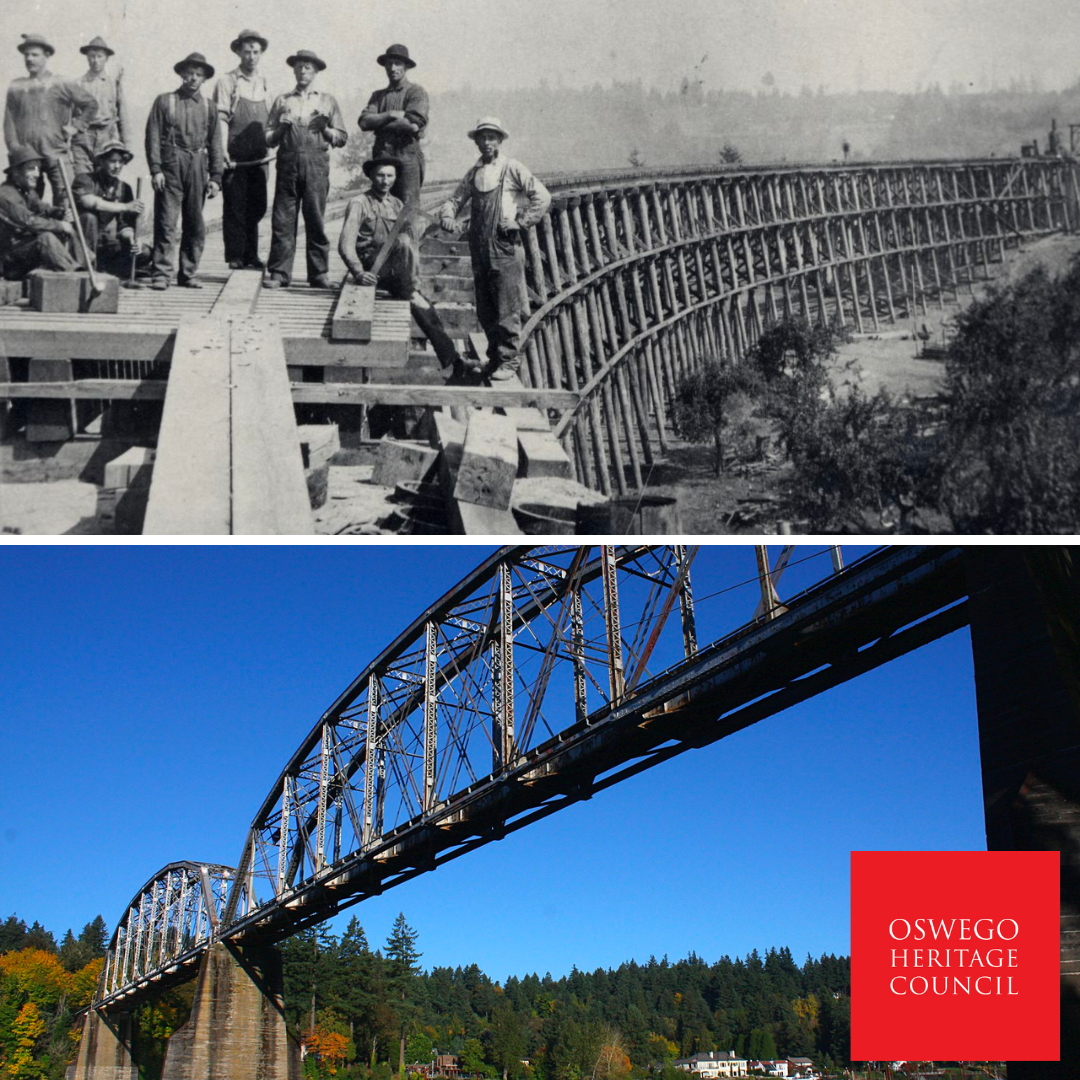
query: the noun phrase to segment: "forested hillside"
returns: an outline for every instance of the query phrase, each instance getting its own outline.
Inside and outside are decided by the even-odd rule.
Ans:
[[[848,1063],[850,959],[826,956],[797,965],[786,947],[710,962],[695,955],[673,962],[666,957],[563,976],[528,974],[496,982],[477,966],[422,968],[422,944],[401,915],[384,945],[372,948],[355,917],[340,938],[321,928],[296,935],[283,944],[287,1023],[306,1048],[305,1075],[389,1080],[403,1066],[431,1063],[436,1054],[455,1054],[466,1073],[517,1080],[619,1080],[649,1073],[667,1080],[684,1079],[671,1062],[700,1050],[733,1050],[748,1057],[807,1056],[826,1066]],[[108,930],[100,916],[57,946],[53,935],[35,922],[30,928],[13,914],[0,927],[0,1075],[58,1080],[78,1049],[74,1013],[90,1002],[101,968]],[[189,983],[139,1011],[134,1045],[145,1080],[158,1078],[166,1038],[187,1019],[194,988]]]

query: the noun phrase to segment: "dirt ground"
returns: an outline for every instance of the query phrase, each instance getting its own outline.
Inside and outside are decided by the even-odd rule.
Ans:
[[[658,467],[649,481],[650,492],[677,498],[681,531],[695,535],[773,534],[806,531],[785,508],[783,493],[790,467],[775,456],[763,462],[729,464],[723,476],[714,476],[712,447],[677,443],[663,466]],[[878,333],[854,334],[851,341],[841,346],[829,369],[835,386],[842,389],[845,383],[857,384],[870,396],[885,388],[894,399],[933,399],[940,393],[945,367],[943,360],[922,357],[923,345],[941,347],[948,342],[957,314],[973,300],[965,286],[958,301],[946,302],[943,309],[935,305],[915,320],[892,325],[883,322]],[[998,288],[1014,282],[1041,263],[1053,275],[1063,272],[1080,249],[1080,235],[1054,235],[1008,253],[989,284]],[[987,284],[976,283],[974,299],[987,295]]]

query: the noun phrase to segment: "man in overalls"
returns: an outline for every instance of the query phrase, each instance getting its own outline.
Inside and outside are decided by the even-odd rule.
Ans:
[[[388,292],[393,298],[410,301],[412,316],[432,345],[445,375],[464,374],[462,361],[437,312],[420,290],[420,255],[415,235],[408,226],[401,229],[377,275],[371,271],[376,259],[389,237],[404,208],[402,201],[391,193],[396,180],[400,163],[395,158],[381,157],[363,163],[363,171],[372,182],[369,191],[353,198],[348,204],[339,243],[339,252],[354,279],[362,285],[375,286]]]
[[[328,275],[329,240],[326,235],[323,219],[329,187],[329,148],[344,146],[347,137],[340,109],[334,97],[313,88],[316,75],[327,67],[325,63],[311,50],[299,50],[286,60],[293,69],[297,84],[294,90],[277,98],[271,110],[266,137],[267,146],[278,148],[276,185],[272,217],[273,235],[264,288],[286,287],[291,281],[296,244],[299,211],[303,213],[306,232],[306,258],[308,282],[314,288],[333,288]]]
[[[224,150],[223,203],[223,235],[226,260],[232,270],[247,267],[261,269],[264,265],[258,255],[258,227],[267,210],[268,163],[270,156],[265,139],[271,101],[266,78],[256,70],[269,42],[260,33],[251,29],[241,31],[229,48],[240,57],[240,65],[220,78],[214,87],[213,100],[218,113]]]
[[[98,155],[105,145],[118,142],[127,145],[134,135],[130,122],[122,87],[122,71],[108,71],[107,64],[115,51],[99,35],[79,49],[88,62],[88,70],[77,81],[98,103],[97,113],[89,123],[85,135],[85,147],[73,146],[76,174],[93,174]]]
[[[172,273],[172,256],[176,241],[177,219],[181,218],[181,231],[178,285],[201,289],[202,283],[195,277],[205,244],[204,201],[218,194],[222,177],[223,155],[216,111],[200,92],[203,82],[214,74],[214,70],[201,53],[193,53],[173,67],[183,82],[177,91],[159,95],[151,108],[146,131],[146,154],[155,193],[153,267],[152,289],[163,290],[168,288]]]
[[[468,172],[451,198],[444,203],[438,212],[443,229],[457,234],[466,228],[456,217],[463,206],[470,206],[469,236],[477,317],[486,336],[488,364],[481,374],[497,381],[516,377],[520,364],[522,313],[527,309],[524,248],[521,234],[541,220],[550,205],[551,195],[523,164],[501,154],[501,144],[509,136],[498,119],[486,116],[468,134],[480,151],[480,159]]]
[[[387,72],[388,86],[373,93],[358,120],[360,130],[376,132],[372,158],[395,157],[400,163],[397,177],[392,194],[406,204],[418,200],[424,177],[424,158],[420,141],[428,122],[429,103],[426,91],[409,80],[407,73],[416,66],[406,46],[394,43],[376,60]]]

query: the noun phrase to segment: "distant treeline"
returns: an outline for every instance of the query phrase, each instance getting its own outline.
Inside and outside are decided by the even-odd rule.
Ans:
[[[531,974],[497,983],[477,966],[421,968],[417,936],[401,914],[383,948],[372,950],[355,917],[340,938],[323,928],[302,932],[282,943],[287,1024],[306,1047],[305,1075],[388,1080],[404,1066],[431,1063],[436,1054],[454,1054],[465,1073],[513,1080],[629,1080],[633,1075],[658,1074],[661,1080],[686,1080],[671,1063],[698,1051],[731,1050],[748,1057],[807,1056],[824,1065],[845,1066],[850,1052],[850,960],[830,955],[796,964],[786,947],[708,963],[693,953],[683,960],[654,959],[556,978]],[[100,916],[57,946],[53,935],[36,922],[30,927],[13,915],[0,925],[0,1072],[7,1076],[59,1078],[77,1048],[72,1013],[89,1002],[101,970],[108,929]],[[138,1012],[134,1046],[143,1077],[158,1076],[165,1039],[188,1018],[194,987],[189,982]]]
[[[513,135],[508,150],[538,172],[626,167],[634,153],[645,167],[715,162],[725,144],[737,146],[745,162],[817,162],[843,159],[843,145],[848,142],[852,160],[1017,156],[1021,144],[1036,139],[1043,150],[1052,117],[1056,119],[1067,149],[1070,123],[1080,123],[1080,84],[1058,93],[1020,85],[984,93],[967,92],[959,85],[946,90],[935,85],[917,93],[870,91],[836,94],[804,87],[801,93],[712,91],[688,83],[683,92],[662,93],[636,82],[583,90],[549,87],[504,91],[478,91],[469,88],[434,96],[427,148],[430,178],[456,177],[475,155],[464,135],[479,114],[498,115]]]
[[[335,1066],[345,1066],[349,1075],[388,1080],[391,1069],[430,1061],[435,1053],[457,1055],[464,1071],[519,1080],[614,1080],[648,1072],[677,1076],[672,1061],[697,1051],[732,1050],[749,1057],[808,1056],[823,1064],[847,1065],[850,1051],[850,960],[828,955],[796,965],[787,947],[733,959],[725,956],[711,964],[693,954],[675,963],[665,958],[560,977],[527,975],[496,983],[476,965],[420,971],[417,937],[401,915],[383,950],[372,951],[355,917],[339,939],[323,930],[298,934],[284,944],[286,1013],[291,1026],[314,1035],[313,1045],[328,1047],[338,1037]]]

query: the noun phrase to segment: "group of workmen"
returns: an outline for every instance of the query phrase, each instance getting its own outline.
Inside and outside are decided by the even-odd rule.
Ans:
[[[9,160],[0,189],[0,277],[19,280],[35,269],[75,270],[88,265],[123,277],[144,275],[153,289],[166,290],[174,280],[174,257],[179,243],[176,285],[200,289],[198,269],[205,242],[204,202],[222,193],[224,254],[230,268],[263,270],[263,288],[278,289],[292,283],[299,216],[305,224],[307,281],[314,288],[333,288],[324,218],[329,186],[329,150],[345,145],[348,136],[337,100],[314,84],[327,65],[313,50],[299,49],[287,58],[296,86],[273,98],[259,66],[270,43],[257,30],[245,29],[230,44],[240,63],[218,79],[208,100],[201,87],[216,71],[201,53],[193,52],[173,66],[181,86],[155,99],[146,125],[145,146],[153,191],[153,246],[141,247],[135,229],[145,204],[121,177],[133,138],[120,76],[108,70],[114,50],[99,36],[81,48],[89,69],[77,80],[67,80],[47,70],[55,48],[41,35],[24,34],[19,45],[28,75],[10,83],[3,125]],[[373,156],[362,165],[371,187],[348,203],[338,249],[353,279],[410,302],[413,315],[451,379],[512,379],[520,365],[522,318],[527,306],[523,233],[543,218],[551,201],[547,189],[522,164],[501,152],[508,133],[496,117],[482,118],[468,134],[481,156],[438,212],[440,227],[452,235],[468,231],[478,320],[489,342],[485,359],[464,360],[421,288],[417,211],[425,171],[421,142],[429,117],[428,95],[408,77],[415,64],[406,46],[395,43],[376,59],[386,72],[387,85],[372,94],[358,121],[361,130],[374,132]],[[269,163],[276,158],[270,252],[264,264],[258,252],[259,224],[267,212]],[[51,203],[44,202],[46,178],[51,189]]]

